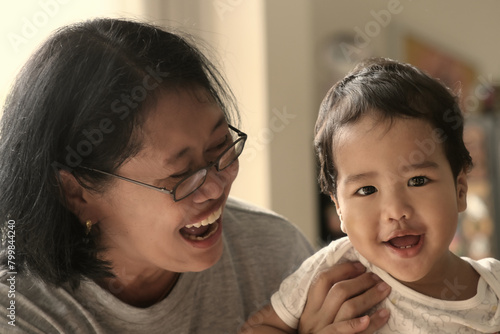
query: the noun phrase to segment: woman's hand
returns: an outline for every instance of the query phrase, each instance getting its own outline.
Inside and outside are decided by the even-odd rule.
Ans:
[[[387,297],[390,292],[390,287],[373,273],[366,273],[364,267],[359,263],[342,263],[334,266],[317,275],[308,292],[308,298],[299,323],[298,333],[307,334],[315,333],[320,334],[335,333],[340,334],[363,333],[373,333],[387,322],[390,313],[384,309],[378,311],[369,317],[363,316],[367,311]]]

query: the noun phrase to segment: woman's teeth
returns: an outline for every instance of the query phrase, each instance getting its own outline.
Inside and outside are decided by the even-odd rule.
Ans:
[[[199,236],[195,235],[189,235],[191,234],[184,235],[189,239],[195,241],[201,241],[207,239],[211,236],[218,230],[219,226],[217,223],[214,228],[210,228],[208,231],[208,233],[206,232]]]
[[[222,211],[222,207],[221,207],[216,211],[212,212],[207,218],[197,223],[191,224],[185,226],[186,228],[190,228],[194,227],[199,228],[202,226],[206,226],[214,223],[220,216]]]

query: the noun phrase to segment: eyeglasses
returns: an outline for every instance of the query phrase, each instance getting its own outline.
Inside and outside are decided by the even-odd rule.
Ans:
[[[209,170],[214,166],[218,172],[223,171],[234,163],[242,153],[248,135],[228,124],[229,129],[235,132],[238,138],[217,157],[214,161],[209,163],[206,167],[202,168],[191,173],[185,177],[180,181],[170,190],[163,187],[158,187],[125,177],[115,174],[92,168],[81,166],[80,167],[84,169],[110,176],[129,182],[155,190],[163,193],[170,194],[175,202],[179,201],[189,196],[202,186],[206,179]]]

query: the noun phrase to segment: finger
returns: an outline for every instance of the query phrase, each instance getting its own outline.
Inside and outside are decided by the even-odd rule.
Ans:
[[[379,303],[388,296],[391,290],[389,285],[383,281],[379,281],[376,285],[370,288],[361,294],[354,297],[344,302],[336,314],[335,321],[341,321],[353,318],[365,313],[373,307]]]
[[[329,290],[327,295],[323,297],[323,303],[315,313],[317,314],[314,318],[317,326],[320,328],[325,327],[334,322],[338,322],[354,318],[364,314],[366,309],[358,310],[355,309],[359,303],[348,302],[350,299],[359,295],[376,285],[378,281],[373,278],[378,276],[375,276],[371,273],[365,273],[356,277],[335,283]],[[341,309],[344,309],[341,319],[337,316]],[[310,314],[310,310],[304,310],[304,314],[308,315]],[[352,316],[347,317],[347,313]],[[365,300],[362,298],[361,302]]]
[[[322,313],[329,315],[329,318],[325,319],[329,323],[336,321],[341,321],[357,317],[365,312],[360,309],[357,313],[355,308],[359,303],[348,302],[353,298],[362,294],[366,291],[374,287],[378,282],[372,273],[365,273],[357,277],[336,283],[329,291],[324,300],[321,310]],[[339,313],[341,309],[345,309],[342,313],[342,317],[339,317]],[[363,302],[364,298],[360,301]],[[348,318],[347,315],[351,315]]]
[[[362,317],[348,320],[332,324],[326,327],[320,334],[350,334],[361,333],[369,327],[370,319],[367,315]]]
[[[381,309],[376,312],[371,316],[370,317],[370,321],[368,327],[359,334],[371,334],[375,333],[378,329],[382,328],[387,322],[390,316],[390,315],[389,311],[385,309]]]
[[[335,265],[317,274],[313,281],[309,290],[306,306],[311,312],[316,312],[320,310],[327,295],[333,285],[339,282],[356,277],[363,273],[366,269],[358,262],[354,262],[352,263],[344,263]]]

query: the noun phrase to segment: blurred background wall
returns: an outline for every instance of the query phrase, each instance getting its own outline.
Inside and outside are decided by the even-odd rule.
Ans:
[[[495,243],[499,228],[495,208],[500,207],[496,188],[500,186],[497,175],[500,142],[495,133],[498,128],[498,84],[500,80],[500,46],[498,34],[500,30],[500,2],[495,0],[472,1],[468,0],[374,0],[370,1],[304,0],[101,0],[26,0],[4,4],[1,14],[0,92],[2,101],[15,74],[34,48],[59,26],[94,17],[125,17],[177,28],[197,36],[209,46],[211,57],[220,64],[238,99],[242,117],[241,128],[249,134],[248,144],[241,160],[240,174],[233,188],[233,195],[279,212],[299,226],[313,244],[318,246],[337,236],[336,218],[327,200],[320,196],[316,183],[315,159],[312,147],[312,135],[318,107],[327,89],[360,59],[371,56],[385,56],[411,62],[424,68],[462,93],[462,105],[472,126],[470,144],[477,152],[480,168],[472,180],[471,212],[463,218],[462,232],[457,232],[456,251],[480,257],[486,254],[496,254]]]

